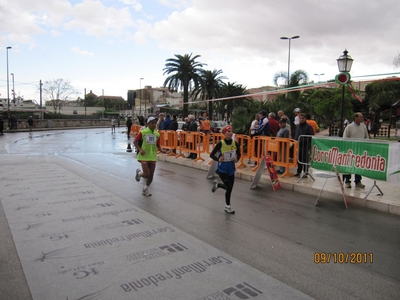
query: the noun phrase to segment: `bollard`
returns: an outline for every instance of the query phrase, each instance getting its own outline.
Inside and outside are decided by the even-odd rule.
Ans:
[[[126,152],[132,152],[132,150],[130,142],[128,140],[127,148]]]

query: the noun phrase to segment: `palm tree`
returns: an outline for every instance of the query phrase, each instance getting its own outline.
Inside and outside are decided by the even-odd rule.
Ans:
[[[195,60],[200,57],[200,55],[196,55],[192,57],[192,54],[188,55],[189,54],[181,55],[175,54],[175,58],[171,58],[166,60],[166,62],[163,75],[169,75],[164,82],[164,87],[168,87],[169,91],[176,91],[183,88],[183,115],[186,116],[188,115],[188,108],[189,90],[192,84],[194,85],[194,89],[198,89],[199,85],[200,76],[199,74],[204,64]]]
[[[214,99],[220,97],[222,89],[224,84],[222,80],[227,78],[219,75],[224,71],[214,69],[213,71],[209,70],[200,70],[200,88],[193,90],[194,98],[198,98],[199,93],[202,100],[208,100]],[[211,121],[212,120],[213,112],[213,101],[208,101],[208,115]]]
[[[291,91],[293,92],[288,91],[286,94],[279,97],[278,98],[285,101],[289,109],[294,109],[295,107],[299,107],[301,102],[304,102],[304,98],[303,100],[300,91]],[[308,84],[309,78],[307,73],[303,70],[298,70],[293,73],[290,76],[289,84],[288,88],[293,88]],[[278,79],[284,79],[287,83],[287,73],[283,72],[277,72],[274,76],[274,82],[278,87]]]
[[[248,94],[247,88],[243,85],[229,82],[223,86],[222,93],[222,97],[228,97],[243,96]],[[228,121],[235,107],[246,106],[251,101],[250,98],[246,97],[241,97],[243,98],[239,98],[230,100],[224,100],[222,104],[223,104],[223,108],[224,110],[226,106],[227,116]]]
[[[307,72],[303,70],[298,70],[296,71],[290,75],[289,86],[287,87],[296,87],[301,85],[308,84],[309,78]],[[274,76],[273,79],[275,85],[278,86],[278,80],[283,79],[287,82],[288,82],[287,77],[287,72],[279,71],[281,72],[277,72]]]

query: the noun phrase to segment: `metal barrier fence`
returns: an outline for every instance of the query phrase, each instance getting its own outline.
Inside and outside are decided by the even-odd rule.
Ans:
[[[379,129],[374,132],[374,137],[378,136],[382,137],[386,137],[390,138],[391,125],[381,125]]]
[[[290,168],[294,167],[298,164],[307,165],[307,171],[309,166],[309,160],[300,155],[298,145],[303,143],[306,136],[301,136],[299,140],[302,143],[298,143],[295,139],[258,136],[251,137],[247,135],[236,134],[235,139],[240,146],[241,157],[237,166],[239,168],[244,168],[248,166],[243,161],[251,159],[258,163],[251,171],[256,171],[260,165],[262,158],[266,155],[270,155],[275,166],[283,167],[287,170],[282,174],[282,177],[294,175],[290,172]],[[205,134],[200,132],[174,131],[160,131],[160,144],[162,148],[169,150],[168,156],[185,157],[183,153],[187,153],[197,155],[195,162],[205,160],[200,156],[203,154],[210,154],[215,145],[224,138],[224,135],[219,133],[211,134]],[[140,130],[141,126],[137,125],[132,125],[131,130],[131,136],[135,136]],[[306,147],[311,147],[311,137],[309,143]],[[211,160],[208,164],[212,164]]]
[[[257,162],[257,164],[252,170],[253,172],[257,170],[263,157],[269,155],[272,159],[275,166],[281,166],[286,168],[285,172],[282,175],[282,177],[289,176],[293,176],[289,169],[292,167],[296,166],[296,160],[290,158],[290,148],[293,147],[293,157],[296,157],[298,152],[297,141],[292,139],[284,138],[279,138],[264,136],[256,136],[251,139],[251,153],[256,153],[252,157],[253,160]]]
[[[329,136],[339,136],[339,130],[340,126],[335,125],[331,125],[329,128]]]
[[[309,176],[315,181],[315,180],[310,174],[308,171],[311,165],[310,157],[310,153],[312,144],[312,137],[314,136],[308,135],[300,135],[298,141],[297,145],[298,147],[297,162],[298,168],[296,172],[300,174],[299,178],[299,182],[302,178]]]

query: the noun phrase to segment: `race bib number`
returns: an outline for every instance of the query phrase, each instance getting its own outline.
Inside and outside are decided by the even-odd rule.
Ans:
[[[235,159],[236,155],[236,150],[232,150],[230,151],[226,151],[224,154],[224,161],[233,161]]]
[[[147,136],[146,134],[146,143],[150,145],[155,145],[156,143],[156,135],[152,134],[148,134]]]

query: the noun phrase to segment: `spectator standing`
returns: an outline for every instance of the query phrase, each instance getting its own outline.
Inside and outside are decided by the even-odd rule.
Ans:
[[[161,125],[165,118],[165,117],[164,113],[160,113],[159,116],[159,118],[156,124],[156,130],[161,130]]]
[[[291,125],[290,120],[285,114],[283,110],[281,110],[277,112],[279,119],[285,119],[286,121],[286,125],[289,131],[289,136],[291,136]]]
[[[267,116],[267,114],[265,110],[263,110],[259,112],[260,117],[258,129],[256,131],[257,134],[260,135],[265,136],[269,136],[269,122]],[[263,151],[265,152],[266,146],[266,142],[265,140],[264,147],[261,148],[265,150]],[[263,156],[267,154],[265,153],[261,153],[262,157]]]
[[[211,131],[211,123],[208,117],[207,116],[204,120],[203,118],[202,125],[203,125],[202,132],[205,134],[209,134]]]
[[[345,127],[350,124],[349,119],[348,121],[347,117],[344,118],[344,124],[343,122],[344,126]]]
[[[131,127],[133,123],[132,122],[131,116],[128,116],[126,123],[127,129],[127,138],[130,139],[130,135]]]
[[[30,135],[32,134],[33,124],[34,123],[33,120],[32,116],[29,116],[28,121],[27,121],[29,129],[29,133]]]
[[[280,127],[280,129],[277,134],[277,137],[280,138],[289,138],[290,136],[290,132],[287,126],[287,123],[286,118],[281,118],[278,123]],[[285,156],[286,154],[286,148],[282,147],[280,149],[280,153],[281,157],[286,158]],[[286,169],[285,167],[280,166],[278,171],[276,172],[279,174],[281,174],[285,173]],[[285,147],[287,146],[285,143]]]
[[[118,116],[117,120],[117,124],[119,128],[120,126],[120,116]]]
[[[171,120],[171,115],[169,114],[167,114],[164,120],[160,125],[160,130],[170,130]]]
[[[4,135],[3,131],[4,129],[4,121],[2,116],[0,114],[0,135]]]
[[[299,177],[304,170],[305,175],[302,177],[307,177],[308,170],[309,151],[311,147],[311,137],[304,137],[299,139],[300,136],[305,135],[311,136],[314,135],[314,131],[312,127],[306,121],[306,116],[303,112],[298,114],[300,124],[296,127],[295,138],[298,142],[298,160],[297,173],[293,176]]]
[[[116,118],[112,117],[111,122],[111,129],[112,133],[115,133],[115,119]],[[130,127],[129,130],[130,132]]]
[[[212,189],[213,194],[219,187],[225,190],[225,212],[231,214],[235,213],[231,206],[231,194],[233,189],[235,173],[236,169],[235,165],[240,159],[240,148],[237,142],[232,139],[233,134],[232,127],[228,125],[223,128],[222,132],[225,136],[225,138],[217,143],[210,155],[213,160],[218,162],[216,173],[218,174],[223,183],[219,183],[215,180]]]
[[[173,130],[174,131],[178,130],[178,125],[177,116],[175,115],[173,115],[172,120],[170,126],[170,130]]]
[[[17,127],[18,122],[17,118],[13,115],[11,115],[11,125],[10,129],[18,130],[17,129],[18,125]]]
[[[299,115],[301,113],[301,109],[299,108],[297,108],[294,110],[295,118],[294,122],[295,126],[298,126],[300,124]]]
[[[186,117],[185,116],[184,121],[185,122],[182,126],[182,130],[184,131],[188,131],[188,130],[190,123],[189,119],[190,118]]]
[[[144,126],[145,126],[145,120],[143,116],[138,116],[139,125]]]
[[[276,115],[274,112],[270,112],[268,115],[269,131],[271,137],[276,137],[277,135],[277,133],[280,129],[279,123],[276,119]]]
[[[364,123],[367,129],[369,138],[370,138],[370,133],[372,128],[372,124],[370,119],[368,117]]]
[[[141,163],[142,169],[138,168],[136,172],[135,180],[139,182],[142,177],[146,179],[146,183],[142,191],[142,195],[147,196],[151,196],[149,189],[149,187],[152,183],[156,166],[157,156],[157,150],[162,153],[166,153],[166,151],[160,147],[160,142],[159,138],[160,134],[155,130],[157,121],[154,117],[150,116],[147,120],[147,127],[139,132],[134,141],[134,145],[138,151],[137,160]],[[143,143],[140,145],[140,141]]]
[[[187,131],[192,132],[197,132],[198,127],[196,122],[195,120],[195,116],[193,115],[188,115],[189,123]],[[191,153],[190,154],[187,158],[195,159],[197,158],[197,154]],[[193,142],[193,147],[195,150],[197,146],[195,142]]]
[[[260,135],[261,133],[257,131],[259,126],[260,114],[256,113],[255,118],[250,125],[249,134],[252,139],[254,136]],[[249,159],[248,163],[250,164],[251,162],[251,157],[253,156],[257,156],[258,145],[258,141],[254,141],[254,139],[253,139],[252,140],[254,144],[254,152]],[[257,165],[256,164],[256,161],[254,161],[253,166]]]
[[[18,125],[17,127],[18,122],[16,121],[18,121],[16,117],[12,115],[12,122],[13,126],[12,124],[14,130],[18,130],[17,129]]]
[[[178,116],[174,115],[173,114],[172,119],[170,126],[170,130],[177,131],[179,126],[178,125],[177,117]],[[176,153],[176,149],[172,149],[173,153]],[[175,139],[175,136],[173,136],[173,139]]]
[[[269,136],[269,122],[267,116],[267,114],[265,110],[263,110],[259,112],[260,116],[259,125],[257,130],[255,131],[260,133],[260,135],[267,136]]]
[[[352,138],[357,139],[369,139],[369,136],[368,131],[364,123],[363,122],[363,114],[359,112],[356,112],[353,117],[354,121],[345,127],[343,134],[343,138],[346,139]],[[351,188],[351,174],[343,174],[342,176],[345,184],[346,188]],[[359,188],[365,188],[365,185],[361,183],[362,177],[363,176],[356,174],[355,175],[355,186]]]
[[[308,113],[306,116],[307,116],[307,120],[306,120],[309,125],[311,125],[311,127],[312,127],[314,131],[314,135],[319,132],[319,127],[315,120],[311,119],[311,117]]]

